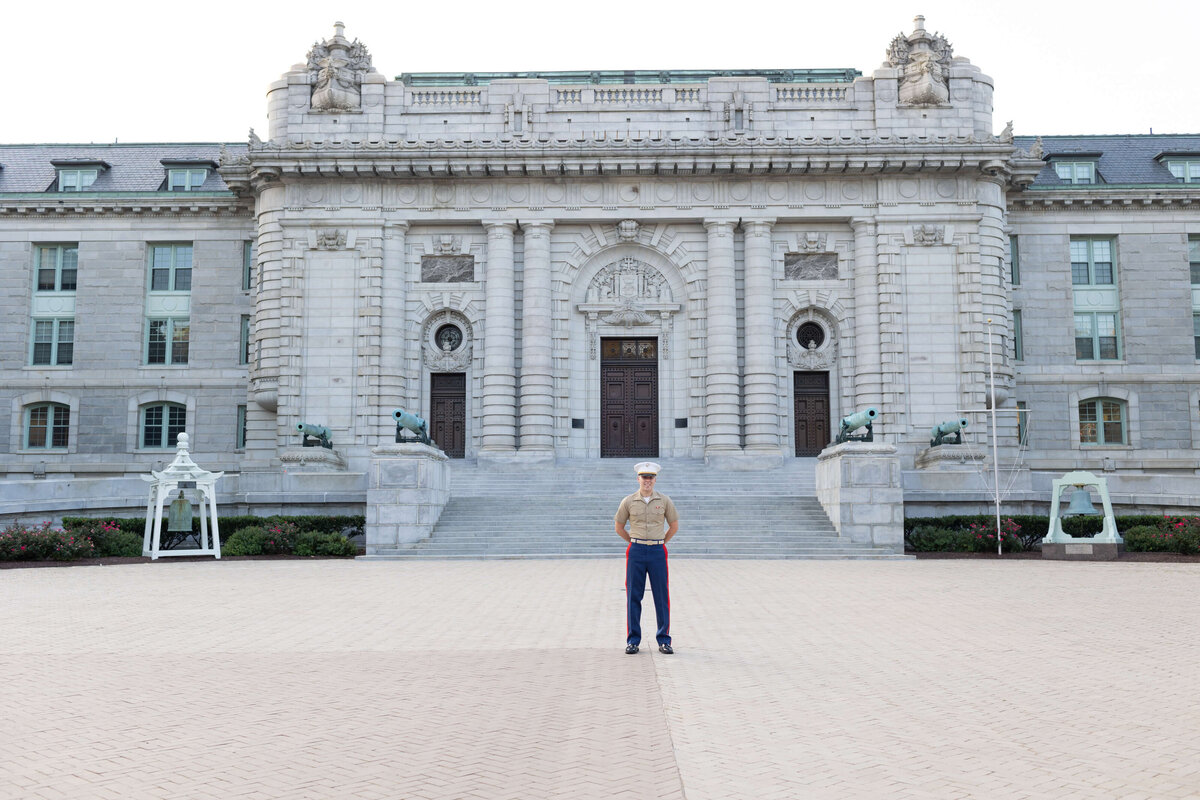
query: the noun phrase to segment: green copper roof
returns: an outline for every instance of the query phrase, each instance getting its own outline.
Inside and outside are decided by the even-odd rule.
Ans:
[[[769,83],[849,83],[862,74],[859,70],[846,69],[708,70],[676,70],[576,71],[435,73],[402,73],[396,79],[411,87],[454,86],[474,86],[502,80],[544,80],[552,84],[628,85],[633,84],[688,84],[703,83],[714,77],[753,78],[766,78]]]

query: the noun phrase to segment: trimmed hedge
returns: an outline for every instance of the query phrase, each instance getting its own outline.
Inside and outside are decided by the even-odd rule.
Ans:
[[[960,533],[965,536],[972,526],[980,526],[994,533],[995,515],[951,515],[942,517],[922,517],[906,518],[904,523],[905,548],[917,551],[936,551],[934,544],[950,545]],[[1041,540],[1049,530],[1049,516],[1035,515],[1013,515],[1002,518],[1006,528],[1008,519],[1020,528],[1015,533],[1023,550],[1040,548]],[[1060,519],[1064,532],[1070,536],[1085,537],[1099,533],[1103,524],[1102,516],[1074,516]],[[1149,527],[1159,531],[1173,519],[1155,515],[1128,515],[1115,518],[1118,530],[1123,534],[1137,527]],[[1126,541],[1127,550],[1138,551],[1142,540],[1135,536],[1135,542]],[[933,535],[930,531],[944,531],[949,533]],[[1194,526],[1200,531],[1200,518]],[[950,551],[967,548],[951,548]],[[1006,540],[1005,549],[1010,550]],[[994,541],[990,549],[994,549]]]
[[[285,522],[294,525],[298,532],[335,533],[346,537],[362,534],[365,523],[365,515],[345,515],[339,516],[309,515],[264,517],[247,515],[220,516],[218,520],[221,536],[222,548],[235,532],[243,528],[262,526],[269,522]],[[136,555],[140,555],[140,541],[144,532],[145,516],[132,518],[111,518],[107,520],[123,531],[133,532],[139,540],[139,549]],[[82,529],[92,530],[101,520],[79,517],[63,517],[63,529],[73,532]],[[192,523],[192,534],[197,537],[200,532],[200,517],[194,517]]]

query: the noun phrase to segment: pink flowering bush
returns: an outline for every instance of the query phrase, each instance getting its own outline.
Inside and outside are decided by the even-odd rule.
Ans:
[[[1126,549],[1132,552],[1170,552],[1188,555],[1200,553],[1200,517],[1178,517],[1166,516],[1155,526],[1137,526],[1123,532],[1122,536],[1126,544]]]
[[[113,520],[82,518],[64,518],[64,529],[77,537],[90,538],[95,546],[97,557],[138,557],[142,555],[142,549],[144,526],[136,531],[124,529],[119,521]]]
[[[967,528],[966,538],[969,549],[975,552],[995,552],[997,548],[997,531],[994,523],[973,523]],[[999,534],[1004,552],[1017,552],[1024,549],[1020,535],[1021,526],[1011,518],[1002,520]]]
[[[50,522],[46,521],[39,525],[29,526],[18,523],[12,523],[0,533],[0,560],[70,560],[95,557],[97,553],[91,538],[52,527]]]

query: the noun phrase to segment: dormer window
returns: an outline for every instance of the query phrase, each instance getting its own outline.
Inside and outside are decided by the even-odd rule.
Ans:
[[[1177,181],[1184,183],[1200,183],[1200,154],[1193,158],[1170,158],[1164,160],[1165,165]]]
[[[208,177],[208,169],[200,167],[182,167],[168,169],[167,191],[195,191],[200,189]]]
[[[90,159],[69,159],[52,161],[52,165],[56,168],[57,176],[55,183],[59,192],[80,192],[89,190],[95,182],[102,171],[106,170],[109,166],[106,162]]]
[[[58,173],[58,192],[77,192],[86,190],[94,183],[98,176],[99,169],[71,169],[59,168]]]
[[[1096,166],[1094,161],[1064,161],[1054,161],[1055,172],[1061,181],[1071,184],[1096,184]]]

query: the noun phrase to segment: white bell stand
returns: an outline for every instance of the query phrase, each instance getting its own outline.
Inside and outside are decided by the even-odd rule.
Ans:
[[[161,556],[185,556],[212,555],[219,560],[221,556],[215,486],[215,481],[223,476],[223,472],[213,473],[202,469],[191,460],[188,450],[188,434],[180,433],[177,440],[178,448],[175,458],[169,466],[160,472],[152,471],[150,476],[140,476],[150,484],[150,488],[143,544],[143,556],[150,556],[153,561]],[[182,488],[192,489],[199,495],[201,512],[201,526],[200,547],[181,550],[161,550],[160,543],[163,510],[171,495]]]

